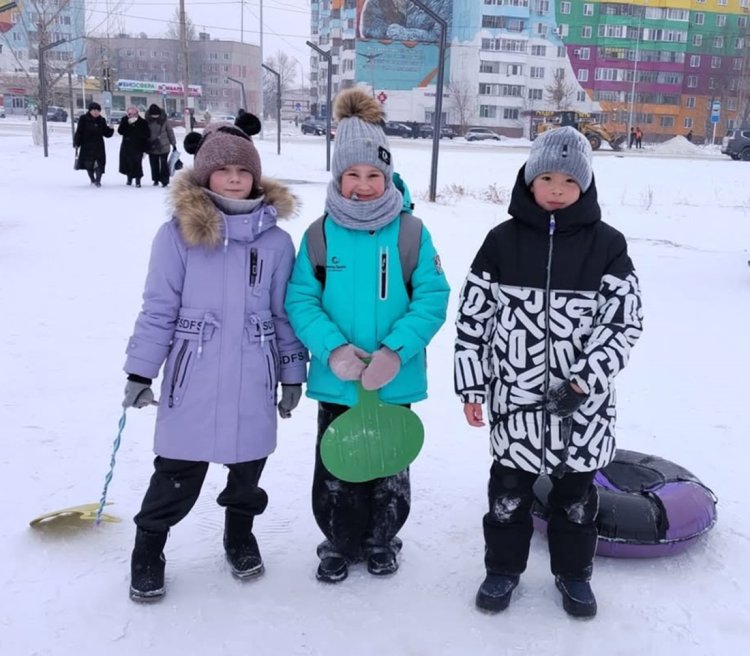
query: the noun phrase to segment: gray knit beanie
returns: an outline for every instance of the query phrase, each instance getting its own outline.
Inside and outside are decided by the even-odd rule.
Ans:
[[[529,186],[537,176],[543,173],[562,172],[576,180],[582,192],[586,192],[590,185],[593,177],[592,166],[592,150],[588,139],[572,126],[565,126],[560,128],[552,129],[544,133],[533,142],[528,159],[525,166],[525,182]]]
[[[373,166],[384,173],[386,190],[392,183],[393,167],[390,149],[383,127],[383,114],[379,103],[360,88],[352,88],[341,92],[336,99],[334,114],[338,120],[332,164],[332,177],[340,190],[341,175],[351,166],[363,164]]]

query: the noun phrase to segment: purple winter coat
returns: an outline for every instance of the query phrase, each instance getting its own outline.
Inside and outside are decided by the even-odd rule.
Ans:
[[[250,214],[226,215],[220,212],[203,189],[195,183],[190,172],[185,172],[173,182],[174,218],[162,226],[154,239],[141,310],[127,347],[126,372],[154,379],[166,360],[156,423],[154,453],[169,458],[227,464],[261,459],[274,451],[276,444],[276,383],[295,384],[305,382],[307,353],[291,329],[284,307],[286,287],[296,257],[290,236],[275,224],[277,218],[291,217],[297,204],[289,189],[278,183],[264,178],[265,201]]]

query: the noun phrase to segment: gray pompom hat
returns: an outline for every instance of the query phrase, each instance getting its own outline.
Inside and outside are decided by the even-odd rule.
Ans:
[[[572,126],[564,126],[544,133],[533,142],[525,168],[524,179],[529,186],[537,176],[543,173],[560,172],[565,173],[576,180],[582,192],[587,192],[593,178],[592,163],[592,150],[588,139]]]
[[[383,128],[383,113],[379,103],[360,88],[352,88],[341,92],[336,99],[334,114],[338,120],[332,163],[332,176],[339,189],[342,173],[351,166],[365,164],[377,168],[384,174],[386,189],[392,182],[393,166],[389,144]]]

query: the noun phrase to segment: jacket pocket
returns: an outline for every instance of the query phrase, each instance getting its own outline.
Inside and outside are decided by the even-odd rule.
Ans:
[[[191,347],[191,340],[185,339],[176,341],[173,349],[174,357],[170,367],[168,367],[165,378],[168,384],[168,408],[181,405],[183,399],[185,394],[193,367],[197,349],[194,342]]]

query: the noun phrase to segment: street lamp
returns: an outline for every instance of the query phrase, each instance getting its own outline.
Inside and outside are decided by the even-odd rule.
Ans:
[[[326,137],[326,171],[330,171],[330,140],[331,136],[332,90],[332,69],[331,52],[322,50],[316,45],[310,41],[306,41],[307,45],[318,53],[327,63],[327,87]]]
[[[281,150],[281,76],[282,75],[270,67],[264,64],[261,67],[276,77],[277,87],[276,101],[277,117],[277,154],[280,154]]]
[[[72,82],[72,69],[79,64],[81,64],[88,59],[84,56],[69,66],[67,74],[68,78],[70,110],[71,134],[74,141],[75,135],[74,117],[75,107]],[[85,97],[82,100],[82,106],[85,106]]]
[[[236,83],[240,86],[241,90],[242,98],[242,102],[244,106],[243,108],[246,112],[248,110],[244,84],[241,80],[231,77],[227,76],[227,79],[232,82]]]
[[[42,116],[43,138],[43,142],[44,158],[48,157],[47,111],[47,85],[44,53],[48,50],[67,42],[67,39],[60,39],[48,44],[39,46],[38,51],[38,72],[40,83],[40,99]]]
[[[435,114],[433,122],[433,142],[429,198],[430,202],[435,202],[436,196],[437,173],[438,163],[439,142],[441,134],[442,118],[442,104],[444,80],[444,67],[447,44],[447,21],[445,20],[419,0],[411,1],[430,16],[434,21],[440,25],[441,30],[440,34],[438,68],[436,87]]]
[[[361,52],[356,54],[358,54],[366,59],[367,61],[370,72],[371,85],[371,89],[372,97],[375,98],[374,69],[373,63],[375,59],[385,53],[371,53],[367,54]]]
[[[631,95],[629,111],[627,134],[628,144],[629,148],[631,144],[631,132],[633,128],[633,123],[635,100],[636,86],[637,80],[640,44],[642,29],[643,13],[640,13],[641,8],[639,6],[639,18],[637,28],[637,35],[634,59],[633,76],[631,86]],[[643,12],[645,12],[645,5],[643,8]]]

